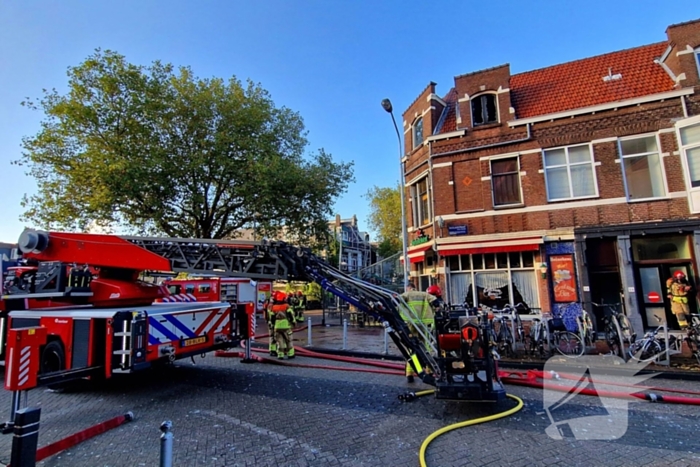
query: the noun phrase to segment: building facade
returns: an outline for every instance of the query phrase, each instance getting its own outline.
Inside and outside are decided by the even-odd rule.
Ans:
[[[340,215],[336,215],[336,220],[329,222],[329,228],[334,234],[338,242],[339,250],[339,258],[340,264],[336,265],[343,271],[350,274],[354,274],[376,262],[377,258],[376,253],[376,246],[370,242],[370,237],[369,233],[359,230],[357,218],[354,214],[350,219],[342,219]]]
[[[496,305],[524,303],[530,308],[561,315],[569,328],[575,328],[575,318],[584,307],[599,318],[604,311],[594,303],[622,303],[637,331],[666,321],[672,329],[677,327],[666,296],[666,280],[674,271],[684,271],[693,285],[698,288],[700,237],[700,20],[669,26],[664,41],[512,75],[508,64],[454,77],[454,87],[440,98],[434,82],[429,84],[403,114],[405,190],[411,275],[423,290],[431,283],[441,284],[451,303]],[[697,310],[697,298],[692,297],[691,310]]]

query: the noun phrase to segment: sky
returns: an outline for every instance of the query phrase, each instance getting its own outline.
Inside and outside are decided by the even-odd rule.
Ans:
[[[506,0],[486,2],[467,0],[416,1],[408,0],[166,0],[103,2],[64,0],[1,0],[0,9],[0,242],[15,242],[25,227],[39,227],[21,221],[23,196],[36,193],[36,182],[25,174],[27,168],[11,163],[21,158],[21,138],[37,134],[44,116],[19,105],[25,98],[40,99],[43,89],[67,90],[67,67],[79,65],[97,48],[119,52],[131,63],[147,65],[156,60],[191,67],[197,76],[250,79],[269,91],[276,105],[292,109],[302,115],[308,132],[309,154],[323,147],[338,162],[354,162],[355,182],[337,199],[333,210],[346,219],[356,214],[361,230],[367,230],[369,203],[365,196],[370,188],[395,186],[400,178],[399,144],[390,116],[380,107],[381,100],[390,97],[400,129],[402,125],[401,115],[430,81],[437,83],[437,93],[443,97],[453,85],[455,76],[507,63],[514,74],[600,54],[666,40],[665,30],[669,25],[700,18],[700,1],[678,0],[671,3],[645,0],[529,1]]]

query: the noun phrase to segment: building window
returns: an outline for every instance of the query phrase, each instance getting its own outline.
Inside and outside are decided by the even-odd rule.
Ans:
[[[695,50],[696,64],[698,68],[698,75],[700,78],[700,47],[699,47],[696,49]]]
[[[492,253],[470,255],[448,256],[448,262],[450,273],[450,303],[455,304],[465,304],[469,307],[483,306],[500,309],[506,304],[517,305],[523,302],[525,310],[536,310],[540,308],[538,295],[537,276],[534,264],[534,254],[531,250],[526,252]]]
[[[429,224],[431,221],[429,179],[426,177],[411,186],[411,200],[413,209],[413,225],[417,227]]]
[[[418,118],[415,122],[413,126],[413,147],[414,149],[421,145],[423,141],[423,118]]]
[[[700,123],[679,129],[682,151],[687,164],[691,188],[700,187]]]
[[[477,96],[471,99],[471,103],[473,126],[477,126],[492,123],[498,123],[498,116],[496,98],[496,94],[482,94],[484,95]]]
[[[548,201],[554,201],[597,196],[597,187],[595,181],[593,162],[589,145],[580,145],[543,151],[544,157],[544,168]]]
[[[625,185],[628,200],[638,200],[665,196],[665,191],[662,166],[656,135],[619,140]]]
[[[491,178],[493,197],[493,203],[495,207],[522,204],[520,181],[519,161],[517,156],[508,158],[498,159],[491,160]]]

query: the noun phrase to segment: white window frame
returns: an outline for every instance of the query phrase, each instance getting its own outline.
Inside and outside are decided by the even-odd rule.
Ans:
[[[423,227],[431,224],[432,220],[432,214],[431,210],[432,204],[432,193],[430,181],[430,177],[426,175],[426,176],[419,179],[410,185],[410,197],[412,206],[413,226],[417,228]],[[427,202],[427,216],[422,216],[423,212],[422,211],[419,189],[419,183],[425,182],[426,186]],[[427,218],[425,223],[421,222],[423,217]]]
[[[413,150],[422,145],[425,138],[424,131],[423,118],[422,116],[417,118],[412,126],[412,130]],[[421,134],[421,138],[422,139],[418,140],[417,135],[417,129],[420,122]]]
[[[599,192],[597,182],[595,159],[592,142],[584,144],[580,144],[544,149],[542,151],[543,170],[544,174],[548,202],[564,201],[569,200],[599,198]],[[572,166],[581,166],[586,164],[590,165],[591,171],[593,176],[594,194],[582,196],[573,196],[573,187],[571,171]],[[563,198],[550,198],[549,193],[549,179],[547,175],[547,169],[566,167],[569,181],[569,190],[570,196]],[[582,146],[588,146],[591,158],[590,162],[576,163],[573,164],[569,162],[569,149]],[[546,163],[545,152],[559,150],[561,149],[565,150],[566,161],[565,165],[547,166]]]
[[[620,168],[622,172],[622,175],[626,198],[628,203],[644,202],[649,201],[663,199],[667,199],[669,191],[661,148],[661,142],[658,133],[647,133],[642,134],[618,138],[617,146],[619,157]],[[625,171],[624,158],[639,157],[643,155],[648,156],[654,153],[645,153],[623,156],[622,151],[622,142],[632,140],[646,138],[648,137],[654,137],[657,145],[657,153],[661,170],[661,176],[664,190],[664,194],[660,196],[635,199],[631,199],[629,194],[627,178]]]
[[[491,192],[492,206],[496,209],[505,209],[515,207],[524,206],[524,201],[523,190],[521,180],[521,175],[520,154],[510,154],[502,156],[489,158],[489,166],[491,186]],[[510,159],[515,157],[517,160],[517,176],[520,201],[516,203],[496,205],[495,200],[494,177],[492,163],[495,161],[506,159]]]
[[[684,174],[684,180],[688,197],[689,208],[690,212],[695,213],[700,212],[700,187],[693,187],[690,175],[690,170],[687,159],[687,150],[698,147],[697,143],[690,145],[683,145],[681,135],[681,129],[699,124],[700,124],[700,116],[695,116],[693,117],[676,122],[676,136]],[[700,51],[700,48],[696,50]]]
[[[694,55],[696,60],[696,64],[697,68],[698,76],[700,79],[700,47],[697,47],[694,51]]]
[[[468,257],[469,266],[463,266],[458,270],[449,269],[449,277],[446,279],[451,283],[452,275],[470,275],[470,286],[472,297],[477,297],[476,282],[475,274],[484,273],[491,273],[506,272],[508,276],[508,291],[509,301],[511,305],[518,305],[514,303],[513,290],[513,272],[526,272],[531,271],[533,275],[537,275],[537,256],[533,250],[533,266],[523,267],[522,252],[504,252],[507,256],[507,264],[506,268],[499,268],[496,258],[497,253],[487,253],[481,254],[482,257],[487,254],[494,255],[495,268],[476,267],[474,264],[473,254],[460,255],[460,266],[465,257]],[[542,303],[541,291],[539,286],[534,289],[536,303],[527,305],[532,309],[541,311]],[[511,265],[511,253],[520,253],[520,266],[515,266]],[[535,276],[535,284],[539,280]]]
[[[472,126],[474,128],[487,125],[500,123],[500,115],[498,99],[498,93],[491,91],[481,93],[470,98],[470,106],[469,104]],[[491,95],[494,100],[496,116],[496,121],[487,122],[476,124],[474,117],[474,108],[473,104],[475,100],[480,99],[485,96]]]

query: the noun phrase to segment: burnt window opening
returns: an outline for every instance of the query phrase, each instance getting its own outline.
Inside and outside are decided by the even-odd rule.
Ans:
[[[496,94],[485,94],[476,97],[471,100],[473,122],[473,126],[476,126],[498,122],[496,99]]]

